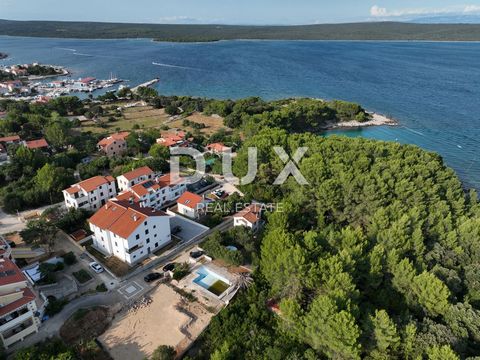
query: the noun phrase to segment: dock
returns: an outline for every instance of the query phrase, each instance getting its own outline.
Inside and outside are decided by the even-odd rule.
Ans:
[[[134,93],[136,91],[141,87],[149,87],[159,82],[160,80],[159,78],[155,78],[155,79],[149,81],[141,84],[131,89]]]

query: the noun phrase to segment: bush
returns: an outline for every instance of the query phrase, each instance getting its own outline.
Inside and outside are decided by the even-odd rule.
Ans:
[[[162,345],[161,345],[154,351],[152,355],[151,360],[174,360],[176,356],[176,352],[174,348],[172,346]]]
[[[96,290],[98,292],[107,292],[108,290],[105,284],[104,283],[100,283],[102,284],[97,285]]]
[[[190,268],[188,263],[183,263],[176,266],[174,271],[173,274],[173,279],[178,281],[185,277],[185,276],[189,274],[189,268]]]
[[[91,276],[86,270],[82,269],[78,271],[73,273],[73,276],[77,279],[80,284],[83,284],[87,282],[93,278]]]
[[[64,299],[62,299],[58,300],[54,298],[50,298],[48,304],[45,309],[45,314],[51,317],[60,312],[61,312],[64,307],[68,302],[68,300]]]
[[[68,254],[63,255],[63,257],[65,264],[70,266],[71,265],[75,264],[77,261],[75,254],[72,252],[66,253]]]

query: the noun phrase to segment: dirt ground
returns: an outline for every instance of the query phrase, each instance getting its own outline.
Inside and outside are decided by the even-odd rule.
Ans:
[[[159,345],[167,345],[175,347],[178,354],[182,353],[191,342],[200,334],[210,321],[212,314],[208,312],[198,303],[189,303],[170,287],[162,284],[150,294],[150,303],[122,313],[114,320],[111,327],[98,339],[109,352],[113,359],[118,360],[128,359],[133,360],[140,360],[150,356]]]
[[[83,340],[89,340],[98,336],[104,332],[108,326],[111,320],[111,318],[108,313],[108,309],[101,307],[97,307],[89,310],[84,309],[80,309],[66,321],[60,330],[60,335],[65,342],[69,344],[73,344]]]
[[[206,128],[200,130],[203,134],[210,135],[216,132],[221,128],[226,128],[223,123],[223,118],[218,116],[210,116],[204,115],[200,113],[195,113],[185,118],[191,121],[196,123],[205,124]],[[189,127],[183,127],[183,119],[179,119],[177,120],[168,122],[168,126],[171,128],[183,128],[188,131],[193,131],[193,128]]]

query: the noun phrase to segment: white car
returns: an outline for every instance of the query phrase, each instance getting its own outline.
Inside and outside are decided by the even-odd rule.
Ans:
[[[96,262],[91,262],[89,265],[91,269],[97,273],[102,273],[104,270],[104,268]]]

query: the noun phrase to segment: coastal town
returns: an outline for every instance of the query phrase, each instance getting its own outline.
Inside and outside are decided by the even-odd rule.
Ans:
[[[123,81],[111,75],[109,79],[102,80],[91,77],[85,77],[76,79],[72,79],[69,71],[63,67],[56,65],[48,65],[34,63],[30,64],[0,65],[0,97],[29,101],[47,101],[52,98],[70,94],[71,93],[92,93],[98,90],[111,88]]]
[[[114,359],[143,359],[161,346],[173,347],[178,357],[187,352],[215,314],[230,303],[237,292],[247,285],[254,268],[246,256],[245,243],[237,243],[239,237],[253,243],[262,229],[268,208],[255,200],[245,201],[241,191],[211,169],[226,153],[233,154],[238,144],[224,137],[230,145],[222,141],[198,144],[199,131],[192,133],[190,129],[199,128],[214,141],[224,130],[222,118],[194,113],[190,115],[167,115],[163,109],[153,113],[157,136],[145,150],[146,162],[136,162],[126,171],[103,171],[89,178],[78,172],[75,176],[78,180],[60,191],[62,202],[9,214],[2,211],[0,219],[3,276],[0,280],[2,299],[0,337],[6,352],[11,353],[56,336],[66,339],[72,325],[98,339],[96,352],[108,354]],[[139,151],[130,147],[134,138],[137,142],[143,132],[128,129],[107,134],[99,126],[107,113],[91,116],[77,115],[73,112],[65,114],[78,129],[96,127],[106,134],[98,138],[93,151],[82,159],[79,166],[83,168],[102,160],[131,159]],[[39,156],[56,157],[73,145],[60,146],[52,143],[47,131],[44,136],[34,138],[11,134],[0,137],[1,159],[3,166],[9,166],[23,149]],[[176,148],[191,148],[201,152],[207,160],[208,170],[200,181],[190,184],[180,178],[176,180],[168,170],[169,152]],[[144,99],[134,100],[116,100],[115,111],[125,114],[153,112]],[[86,312],[85,319],[98,316],[91,329],[81,328],[89,324],[74,320],[79,312]],[[218,239],[219,234],[228,234],[231,240],[223,244]],[[182,172],[189,174],[192,164],[182,163]],[[134,94],[147,92],[145,87],[129,90]],[[138,341],[131,342],[133,327]],[[45,100],[45,104],[53,104],[54,97]],[[32,98],[31,104],[43,104]],[[102,106],[112,108],[110,101]],[[102,324],[102,332],[94,327]],[[135,129],[134,118],[129,125]],[[7,110],[4,122],[10,116]]]
[[[140,24],[141,14],[170,13],[165,4],[105,3],[92,4],[37,0],[27,6],[9,0],[2,12],[27,16],[40,7],[92,22],[0,20],[0,49],[0,360],[312,360],[316,359],[351,360],[475,360],[480,354],[480,168],[476,156],[479,133],[476,62],[480,43],[438,43],[438,39],[475,39],[480,26],[403,23],[391,21],[300,26],[256,26]],[[384,8],[374,4],[369,15],[388,20],[426,10]],[[343,14],[352,14],[352,4],[308,6],[308,18],[336,9]],[[117,7],[133,23],[97,22],[95,17],[114,20]],[[215,1],[196,5],[212,14],[226,7]],[[300,3],[283,9],[283,16],[294,22]],[[240,8],[248,2],[228,5],[241,16],[252,12]],[[427,30],[429,42],[409,41],[424,38]],[[469,5],[463,12],[480,11]],[[339,34],[349,41],[335,40]],[[178,21],[194,21],[175,16]]]

